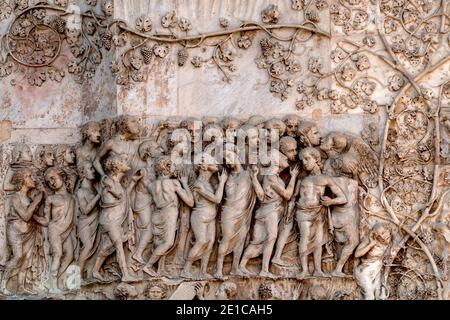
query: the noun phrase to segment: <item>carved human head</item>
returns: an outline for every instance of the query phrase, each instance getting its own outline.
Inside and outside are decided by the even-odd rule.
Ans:
[[[257,127],[259,129],[263,129],[265,125],[266,120],[263,116],[257,115],[253,115],[255,116],[251,116],[247,121],[246,124]]]
[[[14,164],[23,163],[28,164],[26,163],[31,163],[33,160],[31,149],[28,145],[24,144],[19,144],[15,145],[12,151],[12,159],[11,163]]]
[[[167,294],[167,288],[164,284],[156,283],[150,283],[147,288],[146,292],[146,296],[151,300],[162,300],[166,298]]]
[[[346,149],[348,144],[347,137],[343,134],[339,132],[332,132],[325,137],[320,145],[320,149],[324,151],[328,156],[336,154],[340,154]]]
[[[224,130],[224,131],[229,130],[236,131],[241,125],[241,121],[238,119],[234,117],[226,117],[222,122],[222,126]]]
[[[75,163],[76,162],[76,158],[75,151],[74,147],[69,145],[61,145],[57,146],[56,151],[58,162],[61,165],[71,165]]]
[[[55,155],[52,146],[48,145],[45,145],[40,147],[38,152],[39,162],[45,166],[50,167],[54,166],[55,164]]]
[[[258,289],[258,296],[260,300],[270,300],[277,297],[279,295],[278,294],[277,290],[272,282],[263,282],[265,283],[261,283]]]
[[[298,150],[297,149],[297,142],[293,137],[289,136],[285,136],[280,139],[280,151],[287,157],[289,161],[293,162],[296,161],[297,157]]]
[[[276,149],[271,149],[269,154],[270,160],[269,168],[267,173],[272,174],[276,174],[282,171],[289,166],[288,158],[278,150]]]
[[[217,300],[230,300],[235,298],[237,293],[237,287],[235,283],[230,281],[226,281],[221,283],[218,289],[215,294]]]
[[[180,127],[187,130],[189,133],[191,139],[191,143],[198,142],[202,139],[202,126],[203,126],[202,122],[195,118],[188,118],[180,122]]]
[[[299,116],[295,115],[287,115],[282,119],[286,126],[286,134],[291,137],[296,137],[298,132],[298,124],[299,126],[301,120]]]
[[[310,171],[314,170],[316,167],[321,168],[321,156],[319,151],[315,148],[311,147],[307,147],[307,148],[302,149],[299,156],[305,170]]]
[[[99,123],[95,122],[89,122],[85,124],[84,124],[81,128],[82,141],[84,142],[88,140],[94,144],[99,144],[101,141],[101,127]]]
[[[206,142],[214,142],[212,141],[219,142],[217,143],[223,142],[224,138],[223,130],[221,126],[219,124],[215,123],[210,123],[206,125],[205,124],[203,131],[203,141]]]
[[[81,179],[94,180],[95,180],[95,172],[96,172],[91,162],[89,161],[84,161],[80,163],[79,163],[77,167],[78,174]]]
[[[25,187],[29,189],[35,188],[36,184],[31,169],[27,168],[21,168],[13,172],[13,174],[11,180],[11,182],[15,189],[17,191]]]
[[[446,170],[448,171],[444,172],[443,178],[445,183],[445,184],[450,185],[450,170]]]
[[[321,143],[321,136],[315,123],[307,121],[300,123],[298,129],[298,134],[300,141],[301,142],[303,146],[310,147],[319,146]]]
[[[174,175],[175,169],[174,165],[170,157],[166,156],[161,156],[163,157],[158,158],[155,164],[155,171],[158,176],[165,176],[170,177]]]
[[[277,132],[278,136],[280,137],[284,136],[284,135],[286,131],[286,127],[285,123],[281,120],[276,118],[274,118],[265,122],[265,130],[266,128],[269,132],[273,132],[273,131]]]
[[[52,190],[57,191],[61,189],[65,186],[65,183],[66,175],[62,169],[58,167],[51,167],[46,170],[44,177],[47,184]]]
[[[380,242],[384,244],[388,244],[391,240],[391,232],[388,226],[384,223],[376,223],[372,228],[371,233],[371,237],[372,237]]]
[[[110,155],[105,162],[104,166],[108,174],[127,173],[130,169],[130,168],[128,164],[128,157],[124,155]]]
[[[224,149],[224,156],[225,162],[229,167],[233,168],[239,165],[240,161],[239,157],[237,153],[237,149],[235,144],[230,143],[226,143]]]
[[[108,16],[112,16],[114,13],[114,4],[113,0],[103,0],[102,5],[103,12]]]
[[[257,147],[259,142],[259,131],[257,127],[252,125],[244,124],[238,131],[238,142],[241,138],[242,140],[240,141],[244,141],[246,145],[251,146]]]
[[[156,141],[152,140],[148,140],[146,141],[145,141],[139,146],[138,151],[140,157],[143,161],[147,161],[150,158],[155,158],[160,156],[164,153],[162,148]]]
[[[139,118],[134,116],[124,115],[117,120],[116,125],[118,133],[122,135],[127,135],[131,138],[133,138],[137,137],[140,132]]]
[[[203,171],[218,172],[219,168],[217,162],[214,158],[214,157],[207,153],[203,152],[201,156],[201,163],[198,167],[198,169]]]

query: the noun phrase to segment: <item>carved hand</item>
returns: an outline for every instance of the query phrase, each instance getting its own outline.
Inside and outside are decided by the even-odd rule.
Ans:
[[[252,172],[252,176],[255,178],[258,176],[259,172],[259,168],[255,165],[254,164],[251,168]]]
[[[334,204],[333,198],[332,200],[331,198],[326,196],[322,196],[321,199],[321,205],[329,207],[327,206],[330,206]]]
[[[224,168],[221,174],[219,180],[220,178],[220,183],[225,184],[225,182],[226,182],[228,178],[228,174]]]
[[[291,177],[292,177],[296,178],[300,172],[300,168],[298,164],[296,164],[293,169],[292,167],[290,170]]]

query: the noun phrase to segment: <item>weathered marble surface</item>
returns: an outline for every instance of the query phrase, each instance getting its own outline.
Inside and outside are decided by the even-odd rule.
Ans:
[[[0,47],[0,175],[2,182],[12,161],[12,148],[19,143],[29,145],[33,154],[43,145],[75,145],[81,142],[80,126],[91,121],[115,120],[122,115],[139,115],[148,136],[161,120],[214,117],[235,117],[244,122],[253,115],[263,115],[267,120],[293,114],[316,123],[322,138],[335,131],[361,137],[382,162],[374,164],[379,180],[368,188],[360,183],[359,187],[371,196],[359,201],[370,222],[360,230],[362,240],[374,222],[388,221],[392,228],[393,260],[402,267],[391,269],[386,283],[392,286],[389,298],[448,299],[448,213],[450,116],[449,111],[449,40],[448,1],[408,0],[404,1],[362,0],[293,1],[289,0],[162,0],[66,1],[0,0],[0,35],[4,37]],[[55,17],[66,10],[82,13],[92,10],[101,21],[124,21],[111,26],[111,35],[105,35],[105,25],[98,25],[87,14],[83,16],[83,34],[73,40],[67,30],[77,29],[79,16],[69,15],[62,18],[75,21],[56,33],[61,44],[60,52],[50,45],[48,56],[38,49],[30,56],[49,57],[57,51],[57,58],[48,65],[36,68],[17,61],[18,52],[11,43],[22,31],[14,29],[23,9],[45,5],[52,5],[41,12],[32,9],[36,18]],[[360,299],[363,295],[350,293],[357,286],[352,278],[310,279],[294,280],[299,271],[295,270],[287,279],[271,280],[256,277],[231,279],[240,288],[252,288],[243,294],[238,289],[236,299],[258,297],[258,287],[267,281],[275,282],[282,299],[312,298],[308,291],[316,285],[317,295],[328,299],[337,298],[335,293],[341,289],[342,298]],[[146,279],[136,285],[137,294],[114,294],[117,284],[90,284],[79,291],[58,293],[59,298],[149,298],[144,291],[152,280]],[[281,44],[285,49],[266,52],[274,60],[289,52],[293,64],[288,71],[283,61],[270,68],[264,58],[261,41],[268,38]],[[5,265],[9,258],[6,235],[5,202],[7,191],[0,191],[0,265]],[[179,18],[188,18],[192,28],[186,31],[177,23],[170,29],[163,26],[162,17],[173,10]],[[142,33],[153,36],[149,41],[151,62],[147,65],[141,52]],[[181,37],[197,36],[188,43],[188,57],[183,67],[179,65],[179,50],[183,49]],[[179,280],[177,275],[171,280],[164,279],[164,297],[169,298],[176,290]],[[271,5],[277,5],[278,21],[263,21],[262,12]],[[204,298],[212,298],[222,282],[213,279]],[[143,24],[136,25],[136,20],[143,15],[151,19],[151,30],[142,30]],[[273,85],[280,77],[289,88],[284,97]],[[102,143],[115,134],[106,130],[112,126],[106,121],[102,127]],[[287,257],[299,264],[296,244],[291,244]],[[288,38],[297,31],[297,41],[279,41],[272,36]],[[239,27],[244,23],[256,27],[245,34]],[[94,70],[73,71],[87,62]],[[168,53],[155,51],[154,45],[168,46]],[[251,269],[258,270],[262,261],[253,258]],[[324,261],[325,272],[331,272],[334,265]],[[421,243],[404,237],[411,231]],[[228,19],[229,27],[221,27],[220,19]],[[215,262],[217,250],[216,244],[210,261]],[[56,28],[51,19],[40,22]],[[166,40],[172,31],[175,35],[173,43]],[[201,37],[221,31],[222,36]],[[113,61],[119,62],[119,72],[115,72]],[[400,273],[412,274],[408,279],[399,277]],[[229,272],[230,262],[226,260],[225,273]],[[310,34],[301,26],[315,29]],[[353,262],[347,266],[347,273],[353,268]],[[40,298],[51,294],[39,292]],[[287,272],[274,268],[276,273]],[[111,42],[111,50],[104,48]],[[358,98],[351,102],[350,95]],[[408,249],[398,250],[405,244]],[[313,63],[316,58],[320,68]]]

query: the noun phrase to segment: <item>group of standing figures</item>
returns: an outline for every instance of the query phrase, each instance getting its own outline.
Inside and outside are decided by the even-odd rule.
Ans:
[[[359,264],[351,263],[354,276],[367,299],[379,297],[382,260],[390,242],[390,230],[380,223],[373,224],[368,232],[360,233],[359,191],[372,189],[377,177],[378,158],[374,150],[358,136],[335,131],[322,138],[315,124],[293,115],[280,119],[265,119],[257,115],[245,121],[232,118],[204,120],[201,135],[196,132],[195,120],[189,119],[180,122],[162,121],[153,132],[144,134],[138,118],[124,115],[115,121],[113,133],[106,137],[104,126],[94,122],[86,123],[81,130],[82,140],[79,146],[39,146],[34,157],[28,145],[16,145],[12,152],[12,162],[3,180],[8,248],[0,253],[4,268],[0,285],[2,292],[9,294],[14,285],[20,293],[32,292],[28,279],[36,270],[39,256],[48,257],[47,286],[55,292],[62,286],[59,280],[71,265],[78,266],[83,281],[111,281],[111,264],[117,263],[122,282],[137,281],[147,274],[154,278],[163,276],[192,279],[222,279],[226,273],[238,276],[278,277],[274,270],[299,270],[291,276],[301,279],[311,275],[315,277],[345,276],[344,267],[352,256],[359,259]],[[277,132],[280,138],[278,145],[269,145],[268,163],[250,162],[251,155],[248,151],[243,161],[234,138],[223,141],[216,137],[245,132],[245,148],[249,151],[251,143],[261,149],[260,131]],[[183,127],[192,139],[189,143],[197,143],[200,135],[202,148],[198,164],[175,163],[172,158],[178,142],[172,132]],[[331,243],[336,247],[334,270],[329,274],[322,271],[324,247]],[[297,241],[299,263],[285,261],[286,246],[293,239]],[[219,142],[224,146],[223,159],[218,159],[211,147]],[[232,254],[231,271],[227,269],[226,256]],[[252,263],[261,255],[261,268]],[[172,260],[169,268],[165,259],[170,256]],[[223,133],[212,138],[214,130]],[[314,264],[308,265],[310,254]]]

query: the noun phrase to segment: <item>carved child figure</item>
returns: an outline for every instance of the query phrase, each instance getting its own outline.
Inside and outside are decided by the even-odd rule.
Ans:
[[[316,148],[308,147],[301,151],[300,156],[304,169],[309,175],[303,179],[299,185],[299,192],[300,196],[296,204],[296,219],[300,230],[299,253],[302,271],[298,278],[303,278],[309,274],[308,269],[308,256],[312,251],[314,258],[314,276],[325,276],[321,269],[322,251],[322,247],[325,239],[324,234],[325,218],[327,215],[327,207],[344,204],[348,201],[341,189],[335,183],[332,178],[321,173],[321,157],[320,153]],[[335,197],[331,198],[325,195],[325,188],[329,188]]]
[[[99,216],[98,203],[100,199],[100,195],[95,188],[94,185],[96,177],[94,169],[91,162],[87,161],[79,163],[78,170],[81,181],[80,187],[76,192],[76,196],[80,213],[77,222],[77,233],[81,246],[79,256],[79,260],[80,274],[83,275],[86,263],[89,258],[93,256],[97,248],[99,240],[98,225],[99,227]],[[92,270],[87,270],[88,278],[92,278]]]
[[[31,255],[34,242],[35,233],[36,229],[32,219],[41,202],[43,194],[39,192],[32,201],[28,195],[30,190],[35,188],[35,182],[32,176],[31,170],[27,168],[21,168],[14,172],[11,178],[11,182],[16,191],[7,198],[6,211],[7,221],[6,234],[9,246],[11,247],[12,255],[4,270],[0,285],[0,290],[6,294],[10,294],[6,287],[9,279],[18,274],[18,292],[26,292],[25,285],[25,271],[26,265]]]
[[[291,171],[291,177],[287,188],[284,182],[278,174],[289,166],[288,158],[275,149],[271,151],[271,158],[272,174],[264,176],[263,187],[265,194],[264,199],[259,207],[256,211],[255,217],[256,221],[253,230],[253,238],[251,242],[244,252],[240,265],[241,271],[247,274],[251,274],[246,268],[248,260],[263,254],[262,268],[259,276],[268,277],[274,276],[269,270],[270,261],[275,243],[277,239],[279,222],[286,208],[286,203],[293,195],[296,180],[300,169],[296,165]]]
[[[102,178],[101,185],[102,185],[101,200],[100,204],[101,208],[99,223],[103,233],[102,241],[98,255],[93,270],[93,277],[103,281],[104,279],[100,273],[100,270],[106,258],[116,250],[117,258],[122,274],[122,282],[131,282],[135,280],[129,273],[128,267],[125,255],[123,243],[128,241],[130,236],[128,227],[130,211],[128,205],[130,192],[138,181],[143,177],[145,171],[139,170],[135,171],[132,176],[131,181],[126,188],[122,185],[122,178],[127,174],[130,169],[126,155],[111,155],[104,164],[108,175]]]
[[[219,185],[215,191],[210,181],[213,175],[219,171],[218,166],[214,158],[207,154],[203,154],[202,161],[199,170],[199,176],[193,187],[193,191],[195,203],[191,216],[191,225],[195,238],[195,243],[189,252],[186,264],[181,275],[188,278],[192,277],[191,270],[193,262],[201,258],[200,277],[213,278],[207,272],[208,263],[216,236],[216,225],[217,205],[221,202],[226,181],[228,177],[225,170],[219,177]]]
[[[50,167],[45,173],[45,182],[54,193],[46,196],[44,211],[44,217],[35,217],[36,221],[45,226],[48,226],[48,235],[52,258],[51,269],[50,288],[51,292],[58,292],[57,279],[65,271],[72,261],[74,257],[74,244],[72,240],[71,233],[74,229],[73,228],[75,213],[75,199],[67,190],[65,179],[65,173],[59,167]]]
[[[383,265],[383,259],[391,240],[391,236],[389,228],[383,224],[378,223],[373,226],[368,235],[358,246],[355,252],[355,258],[361,258],[361,262],[354,270],[354,276],[357,283],[360,287],[366,300],[377,300],[382,298],[381,281],[381,273]]]
[[[149,189],[156,207],[156,211],[152,214],[152,223],[155,247],[150,258],[143,271],[152,276],[156,276],[162,271],[161,268],[164,257],[174,245],[177,228],[177,222],[179,215],[179,198],[189,207],[194,207],[194,198],[189,188],[187,177],[186,175],[181,176],[179,180],[171,178],[174,174],[174,167],[170,157],[160,157],[156,163],[155,169],[158,179],[150,184]],[[153,265],[159,261],[158,273],[153,270]]]

